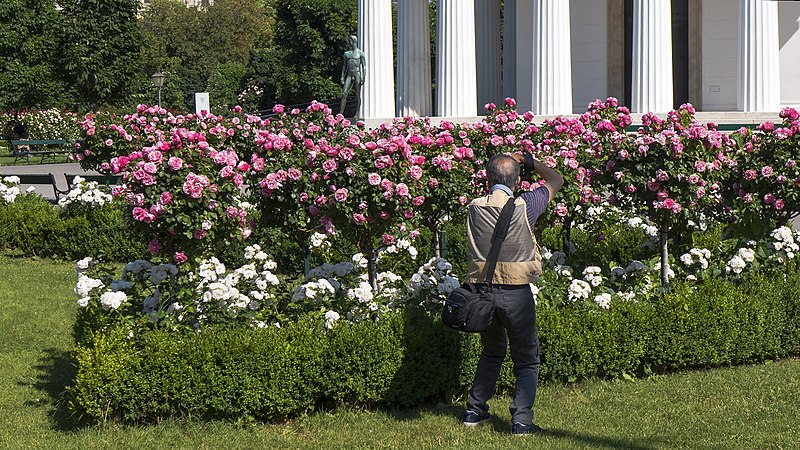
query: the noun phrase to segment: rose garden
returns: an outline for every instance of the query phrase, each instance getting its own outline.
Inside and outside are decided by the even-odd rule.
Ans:
[[[486,105],[487,116],[479,123],[432,123],[428,118],[402,118],[373,130],[334,114],[325,104],[313,103],[304,112],[276,107],[266,120],[237,110],[227,115],[178,115],[143,105],[123,116],[97,112],[78,119],[76,157],[84,168],[122,177],[110,193],[84,180],[54,208],[35,193],[21,193],[13,176],[1,181],[1,245],[27,253],[77,260],[77,320],[74,328],[76,373],[68,388],[68,408],[93,422],[152,423],[168,418],[251,419],[273,423],[332,406],[380,408],[409,407],[456,398],[468,389],[480,348],[478,337],[444,329],[438,318],[443,300],[466,273],[465,203],[486,189],[484,163],[492,154],[529,151],[564,175],[566,183],[537,232],[547,270],[533,289],[543,350],[542,380],[554,382],[645,377],[690,368],[708,368],[800,355],[800,307],[799,234],[789,222],[800,212],[800,114],[792,108],[781,111],[782,121],[723,134],[714,123],[698,123],[689,104],[660,118],[648,113],[636,130],[627,109],[611,99],[593,102],[583,115],[540,122],[530,113],[517,112],[514,100]],[[510,364],[501,377],[501,390],[514,387]],[[535,188],[540,181],[528,178],[522,189]],[[67,229],[74,239],[55,238]]]

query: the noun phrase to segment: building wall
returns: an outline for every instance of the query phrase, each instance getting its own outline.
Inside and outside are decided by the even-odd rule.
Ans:
[[[780,2],[778,8],[780,59],[781,105],[799,107],[800,103],[800,4],[789,2]]]
[[[738,2],[733,0],[702,0],[702,53],[703,57],[702,74],[702,111],[735,111],[737,107],[738,75]]]
[[[608,96],[607,13],[607,0],[586,0],[576,1],[572,0],[570,4],[570,19],[572,58],[573,113],[581,113],[585,111],[588,104],[598,98],[604,99]]]

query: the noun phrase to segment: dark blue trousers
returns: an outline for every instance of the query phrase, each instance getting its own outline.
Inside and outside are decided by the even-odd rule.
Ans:
[[[487,401],[493,396],[507,347],[510,347],[516,381],[510,410],[513,421],[531,425],[533,417],[533,406],[537,388],[540,363],[540,354],[536,323],[534,299],[528,285],[494,285],[490,293],[495,305],[495,319],[489,329],[481,334],[483,349],[478,364],[472,388],[469,394],[467,409],[485,415],[489,413]]]

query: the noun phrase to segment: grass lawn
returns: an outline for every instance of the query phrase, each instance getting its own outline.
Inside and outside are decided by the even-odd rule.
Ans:
[[[317,413],[288,423],[275,425],[187,422],[169,421],[156,426],[134,427],[81,425],[64,407],[64,389],[74,371],[68,353],[73,344],[70,334],[75,308],[73,264],[6,256],[0,258],[0,356],[0,448],[417,448],[444,447],[479,448],[671,448],[675,447],[758,448],[800,448],[800,360],[792,359],[767,364],[684,373],[635,381],[589,382],[573,386],[548,385],[541,387],[536,405],[537,422],[549,431],[543,436],[511,437],[506,397],[492,403],[496,415],[490,424],[478,429],[464,430],[459,421],[464,408],[459,405],[439,404],[412,410],[392,411],[365,411],[341,410],[334,413]]]

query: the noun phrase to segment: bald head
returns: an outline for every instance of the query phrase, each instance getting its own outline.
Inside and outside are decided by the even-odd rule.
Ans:
[[[504,154],[499,154],[492,157],[487,165],[487,176],[490,186],[497,184],[502,184],[510,188],[514,189],[519,178],[520,174],[518,162],[512,157]]]

